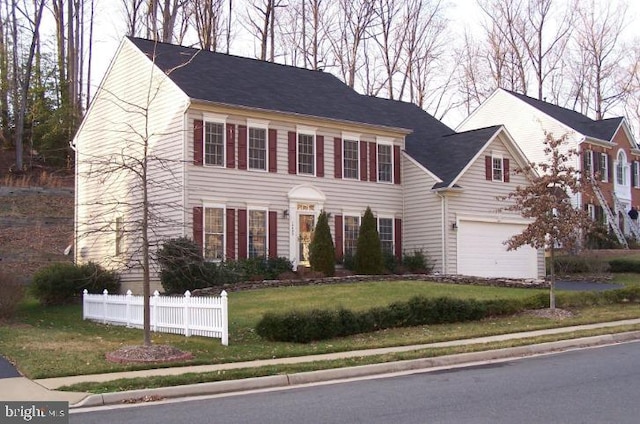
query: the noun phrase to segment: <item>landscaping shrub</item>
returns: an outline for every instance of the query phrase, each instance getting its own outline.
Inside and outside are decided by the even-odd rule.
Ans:
[[[25,287],[17,278],[5,272],[0,271],[0,320],[9,319],[13,317],[20,302],[23,300],[25,292]]]
[[[312,240],[309,247],[311,270],[321,272],[326,276],[330,277],[335,275],[335,249],[328,222],[328,218],[326,213],[323,209],[319,216]]]
[[[256,333],[267,340],[302,343],[375,331],[382,329],[478,320],[488,316],[496,316],[516,313],[524,309],[527,303],[517,300],[502,300],[480,301],[469,299],[458,299],[443,297],[434,299],[416,296],[405,302],[395,302],[385,307],[378,307],[365,311],[329,310],[290,311],[283,313],[269,312],[256,325]],[[536,299],[533,303],[538,304],[540,300]]]
[[[598,273],[605,272],[609,269],[609,265],[607,262],[599,260],[598,259],[584,256],[567,255],[565,256],[558,256],[554,258],[555,270],[556,274],[565,275],[569,274],[590,273]],[[547,263],[547,275],[549,272],[549,263]]]
[[[609,271],[616,273],[640,273],[640,261],[631,259],[622,258],[620,259],[613,259],[609,261]]]
[[[376,220],[370,208],[371,207],[367,207],[360,226],[357,242],[357,246],[355,256],[355,265],[354,270],[357,274],[372,275],[381,274],[383,270],[382,251],[381,244],[377,228]]]
[[[106,270],[99,265],[91,262],[80,266],[64,262],[66,263],[55,263],[38,271],[34,276],[30,288],[31,293],[36,297],[41,304],[46,306],[53,305],[60,305],[77,302],[81,297],[82,293],[86,288],[90,293],[102,293],[105,288],[111,293],[117,293],[120,288],[120,279],[117,273]]]
[[[409,272],[414,273],[429,273],[433,270],[433,265],[429,263],[428,257],[426,255],[421,249],[415,249],[412,253],[408,253],[404,252],[402,264]]]

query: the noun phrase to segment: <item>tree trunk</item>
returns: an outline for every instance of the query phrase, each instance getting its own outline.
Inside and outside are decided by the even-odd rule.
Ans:
[[[551,240],[550,247],[550,277],[549,281],[550,287],[550,308],[553,312],[556,308],[555,293],[555,266],[554,262],[555,262],[554,240]]]

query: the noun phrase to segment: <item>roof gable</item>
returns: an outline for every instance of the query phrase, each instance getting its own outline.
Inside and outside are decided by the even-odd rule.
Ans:
[[[624,118],[618,117],[601,120],[594,120],[578,112],[565,108],[515,92],[504,90],[505,92],[526,103],[585,136],[610,142]]]

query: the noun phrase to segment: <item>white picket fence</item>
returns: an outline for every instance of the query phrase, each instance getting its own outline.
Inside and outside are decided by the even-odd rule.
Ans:
[[[228,302],[226,290],[222,292],[220,297],[192,297],[189,291],[185,292],[184,297],[170,296],[161,296],[156,290],[150,298],[150,326],[152,331],[179,334],[220,338],[223,345],[228,345]],[[144,313],[143,296],[133,296],[130,290],[124,295],[109,295],[106,288],[102,294],[89,294],[85,289],[83,295],[83,318],[107,324],[122,325],[135,328],[143,328],[144,322]]]

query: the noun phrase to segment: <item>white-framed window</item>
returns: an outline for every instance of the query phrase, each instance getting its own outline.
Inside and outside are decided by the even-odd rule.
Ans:
[[[298,174],[315,175],[315,138],[314,134],[308,134],[298,133]]]
[[[640,188],[640,162],[636,161],[632,161],[632,165],[631,169],[632,175],[632,186],[635,188]]]
[[[590,176],[593,175],[594,168],[593,163],[593,156],[594,152],[590,150],[586,150],[583,152],[584,160],[584,167],[583,171],[585,174]]]
[[[348,179],[359,179],[359,141],[355,140],[345,139],[343,141],[343,178]]]
[[[626,155],[624,151],[620,150],[617,155],[616,172],[616,181],[618,185],[622,185],[624,186],[628,184],[627,179],[627,169],[628,167],[626,159]]]
[[[378,182],[393,182],[393,146],[390,144],[377,144],[377,156],[378,178]]]
[[[204,126],[204,161],[205,165],[221,166],[225,166],[225,124],[221,122],[205,121]]]
[[[212,261],[220,261],[224,260],[225,248],[225,208],[221,206],[213,206],[211,207],[205,207],[203,217],[204,223],[203,227],[204,235],[204,259]]]
[[[600,156],[600,180],[604,182],[608,182],[609,178],[609,165],[608,154],[604,153],[601,153]]]
[[[248,132],[248,159],[249,169],[256,170],[267,170],[267,128],[249,127]]]
[[[594,204],[587,204],[587,211],[588,215],[591,219],[595,221],[596,219],[596,208]]]
[[[359,233],[360,221],[360,216],[350,215],[345,215],[343,220],[344,230],[344,254],[351,256],[355,255],[356,250],[357,246],[357,241]]]
[[[124,219],[121,215],[115,218],[115,256],[121,256],[124,252]]]
[[[500,182],[504,181],[503,157],[493,156],[492,157],[492,180],[495,181],[500,181]]]
[[[248,258],[267,257],[267,210],[263,209],[249,209],[248,214]]]
[[[383,253],[392,254],[394,253],[394,222],[393,218],[383,217],[378,217],[378,231],[382,249]]]

